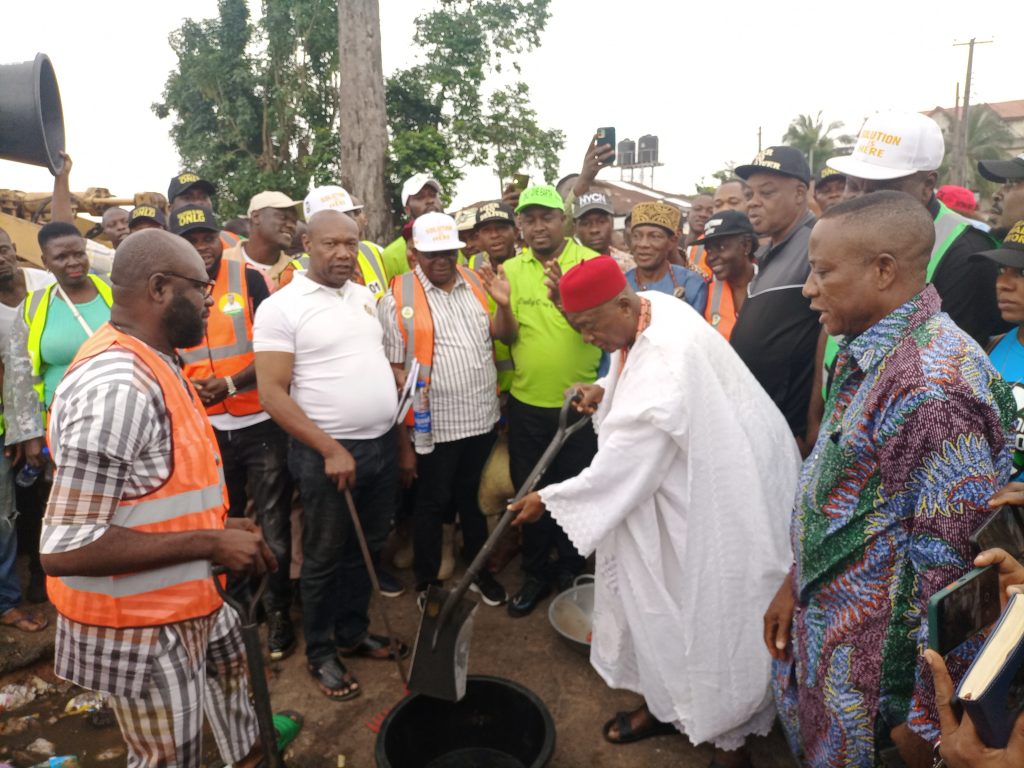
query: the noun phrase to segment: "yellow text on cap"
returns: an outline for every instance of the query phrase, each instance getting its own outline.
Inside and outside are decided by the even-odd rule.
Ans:
[[[194,223],[206,223],[205,213],[200,210],[179,211],[177,214],[178,225],[183,226]]]

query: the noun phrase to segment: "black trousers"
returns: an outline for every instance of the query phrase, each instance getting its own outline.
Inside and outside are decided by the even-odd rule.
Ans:
[[[487,522],[478,505],[478,493],[481,474],[496,439],[496,433],[492,431],[454,441],[435,444],[433,453],[417,456],[418,482],[414,512],[414,572],[417,590],[422,590],[432,583],[436,583],[442,555],[443,525],[451,521],[456,513],[461,521],[465,557],[474,558],[487,539]]]
[[[558,425],[559,408],[540,408],[523,403],[510,396],[508,400],[509,450],[511,479],[516,489],[520,488],[556,433]],[[522,566],[527,576],[549,581],[560,573],[576,575],[584,570],[585,560],[576,550],[565,533],[557,524],[548,512],[537,523],[523,525]],[[583,428],[568,439],[538,484],[538,488],[574,477],[590,464],[597,450],[596,433],[590,428]],[[552,549],[556,551],[557,561],[552,564],[550,556]],[[570,423],[580,416],[573,411]]]

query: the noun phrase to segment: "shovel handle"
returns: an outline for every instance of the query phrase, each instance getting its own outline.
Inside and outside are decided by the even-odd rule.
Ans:
[[[568,438],[589,422],[589,415],[585,415],[569,426],[568,418],[572,404],[581,398],[581,393],[574,389],[567,393],[559,414],[558,428],[553,438],[523,484],[508,504],[513,504],[532,492],[557,455]],[[499,521],[467,569],[464,575],[449,594],[439,614],[432,640],[432,650],[435,648],[440,631],[449,621],[456,606],[487,561],[497,542],[509,527],[516,514],[507,507]]]
[[[268,576],[264,573],[248,605],[244,605],[227,591],[220,576],[230,574],[229,570],[222,566],[214,566],[213,571],[213,578],[216,588],[222,599],[236,611],[244,624],[256,624],[258,608],[262,597],[267,588]]]

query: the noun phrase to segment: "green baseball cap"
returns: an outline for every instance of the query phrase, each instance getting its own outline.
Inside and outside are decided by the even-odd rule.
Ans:
[[[565,209],[564,202],[555,187],[548,185],[535,185],[527,188],[520,195],[518,204],[515,210],[517,214],[521,212],[528,206],[539,206],[564,211]]]

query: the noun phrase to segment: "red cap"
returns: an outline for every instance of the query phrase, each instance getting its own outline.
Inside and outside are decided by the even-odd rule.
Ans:
[[[569,312],[581,312],[594,308],[611,300],[627,287],[626,279],[616,261],[610,255],[601,255],[578,264],[565,273],[559,282],[559,291],[563,308]]]
[[[972,212],[976,210],[977,206],[976,200],[973,192],[965,187],[953,185],[945,185],[940,187],[936,192],[936,197],[943,203],[954,211],[965,212]]]

